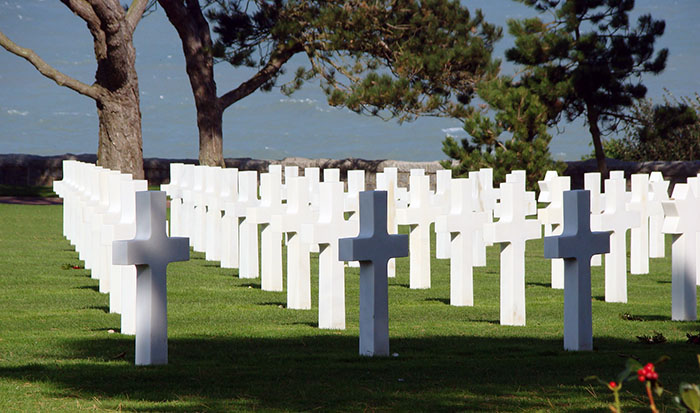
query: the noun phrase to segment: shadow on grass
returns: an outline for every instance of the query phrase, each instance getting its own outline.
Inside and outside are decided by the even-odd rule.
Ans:
[[[113,400],[127,411],[164,410],[178,412],[198,410],[217,411],[235,410],[336,411],[382,410],[403,411],[515,411],[532,410],[553,411],[602,411],[610,396],[602,389],[595,388],[600,398],[596,406],[582,379],[589,375],[612,377],[621,370],[625,360],[619,356],[621,349],[644,360],[655,359],[659,350],[674,357],[689,350],[686,345],[668,344],[661,350],[614,339],[596,338],[594,352],[564,352],[561,340],[524,337],[496,338],[453,336],[391,339],[391,350],[397,357],[358,357],[358,337],[328,333],[290,338],[219,337],[173,338],[169,339],[169,364],[165,366],[134,367],[134,339],[121,336],[88,340],[75,340],[62,343],[61,362],[33,363],[24,366],[0,367],[0,377],[22,381],[51,382],[55,397]],[[586,410],[581,404],[597,408]]]
[[[258,303],[258,305],[263,306],[271,306],[283,308],[286,308],[286,303],[282,302],[260,302],[262,303]]]
[[[526,286],[539,287],[551,288],[551,283],[535,282],[526,282]]]
[[[98,310],[103,312],[109,314],[110,312],[109,306],[89,306],[84,308],[92,310]]]
[[[74,287],[74,289],[76,289],[87,290],[87,289],[95,291],[95,292],[99,292],[99,286],[91,285],[84,285],[82,286]]]
[[[439,302],[448,305],[450,304],[450,299],[448,298],[425,298],[424,301],[433,302]]]
[[[251,283],[244,283],[237,286],[237,287],[242,288],[250,288],[261,289],[261,284],[259,283],[249,282]]]

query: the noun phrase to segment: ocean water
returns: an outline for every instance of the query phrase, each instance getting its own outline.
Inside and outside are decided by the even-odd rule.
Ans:
[[[289,156],[342,158],[391,159],[426,161],[446,158],[440,147],[446,134],[458,137],[466,136],[458,120],[446,118],[425,118],[401,124],[330,107],[317,84],[310,83],[289,98],[278,91],[255,93],[227,109],[224,116],[224,156],[278,159]],[[0,48],[0,153],[25,153],[43,155],[70,153],[95,153],[97,145],[97,118],[94,102],[43,77],[27,62]],[[198,149],[195,108],[184,65],[179,38],[160,8],[141,20],[135,34],[135,43],[140,86],[144,152],[145,157],[196,158]],[[0,30],[21,46],[31,48],[50,64],[67,74],[86,83],[94,82],[95,63],[90,35],[84,23],[56,0],[0,0]],[[696,0],[638,0],[634,15],[648,13],[667,22],[666,31],[656,47],[669,47],[670,55],[666,69],[661,75],[644,77],[651,98],[660,102],[665,88],[677,96],[688,96],[700,91],[700,77],[696,72],[700,64],[700,2]],[[549,148],[556,158],[574,161],[592,150],[586,128],[580,123],[560,125]],[[469,7],[483,9],[487,21],[504,26],[507,19],[534,15],[533,11],[519,3],[507,0],[463,1]],[[235,69],[221,62],[215,69],[219,94],[224,94],[254,73],[246,69]],[[502,57],[504,50],[513,44],[507,34],[497,46],[496,55]],[[289,74],[306,63],[303,57],[298,56],[286,66]],[[516,69],[504,62],[503,73],[512,73]]]

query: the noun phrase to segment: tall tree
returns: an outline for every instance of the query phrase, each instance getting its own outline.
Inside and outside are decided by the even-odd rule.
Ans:
[[[223,165],[222,119],[224,110],[259,89],[269,90],[274,86],[285,65],[295,54],[304,53],[309,60],[309,67],[297,70],[294,80],[283,86],[283,92],[292,93],[309,79],[318,77],[331,105],[347,107],[359,113],[409,120],[421,115],[464,117],[478,81],[497,75],[499,62],[491,60],[492,45],[501,35],[501,30],[485,22],[479,10],[473,15],[457,1],[440,0],[420,1],[339,1],[225,0],[215,1],[207,16],[213,23],[219,40],[213,43],[209,25],[198,0],[158,0],[181,38],[189,77],[197,109],[201,164]],[[246,66],[258,69],[252,77],[219,97],[213,73],[214,60],[226,60],[235,67]]]
[[[537,96],[524,86],[513,82],[512,77],[502,76],[496,79],[479,84],[478,95],[485,104],[479,105],[482,109],[474,112],[465,120],[464,127],[470,138],[461,140],[461,146],[453,137],[447,137],[443,143],[443,152],[458,162],[446,160],[440,163],[446,168],[451,168],[456,176],[463,176],[482,167],[493,168],[495,182],[504,182],[507,174],[514,170],[523,170],[527,171],[526,182],[529,189],[538,190],[537,182],[543,178],[545,171],[552,170],[563,172],[566,164],[552,160],[549,150],[549,143],[552,138],[547,129],[548,119],[548,112]]]
[[[599,169],[604,177],[608,172],[602,141],[602,136],[615,130],[626,111],[636,100],[644,97],[647,90],[640,79],[644,73],[658,74],[664,69],[669,50],[663,49],[654,55],[654,41],[664,33],[665,23],[648,15],[640,16],[635,27],[630,24],[629,15],[634,6],[634,0],[518,0],[543,12],[549,12],[554,21],[544,22],[539,18],[508,21],[509,31],[515,38],[515,47],[506,51],[506,59],[524,66],[521,82],[537,94],[549,110],[549,118],[557,122],[563,113],[569,121],[584,115],[592,138]]]
[[[148,4],[148,0],[133,0],[127,10],[116,0],[61,0],[69,9],[86,23],[93,40],[97,69],[94,83],[90,85],[82,82],[54,68],[31,50],[17,45],[0,31],[0,45],[10,52],[29,61],[41,74],[57,83],[92,99],[96,102],[99,124],[98,164],[104,167],[132,174],[135,178],[143,179],[143,162],[141,120],[138,80],[135,68],[135,51],[133,45],[133,33]]]

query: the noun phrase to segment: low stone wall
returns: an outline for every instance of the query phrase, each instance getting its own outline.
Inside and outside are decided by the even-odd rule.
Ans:
[[[409,170],[416,168],[424,169],[431,178],[431,187],[435,184],[435,171],[443,169],[438,161],[428,162],[411,162],[391,160],[368,160],[351,158],[342,160],[326,159],[312,159],[293,157],[280,160],[259,160],[248,158],[229,158],[225,160],[227,167],[266,172],[270,164],[280,164],[284,166],[298,166],[301,172],[305,167],[336,168],[341,169],[341,179],[345,179],[348,170],[361,169],[366,171],[366,184],[369,189],[375,188],[375,174],[387,167],[396,167],[399,172],[399,185],[408,186]],[[54,180],[62,180],[62,160],[73,159],[92,163],[96,162],[96,156],[92,154],[47,156],[16,154],[0,155],[0,184],[16,186],[51,186]],[[659,171],[674,184],[678,182],[685,182],[688,176],[696,176],[700,170],[700,161],[650,162],[628,162],[608,159],[609,170],[624,170],[626,178],[635,173],[648,173],[652,171]],[[144,163],[144,171],[150,185],[160,185],[169,181],[169,166],[170,162],[199,163],[194,159],[175,159],[145,158]],[[595,160],[567,162],[568,166],[564,174],[572,177],[572,189],[583,188],[583,173],[597,171],[597,165]]]
[[[366,171],[366,183],[369,188],[374,188],[376,183],[375,174],[382,171],[386,167],[397,167],[399,172],[399,185],[407,186],[410,169],[419,168],[424,169],[426,173],[432,176],[431,182],[433,186],[435,171],[442,168],[438,162],[411,162],[388,160],[367,160],[350,158],[342,160],[326,159],[311,159],[294,157],[281,160],[260,160],[248,158],[225,158],[226,167],[242,170],[255,170],[259,172],[267,172],[269,164],[280,164],[284,166],[298,166],[301,172],[306,167],[333,168],[339,168],[341,172],[341,179],[345,180],[348,170],[362,169]],[[68,159],[78,160],[92,163],[96,162],[96,156],[91,154],[46,156],[15,154],[0,155],[0,184],[16,186],[51,186],[54,180],[62,180],[62,161]],[[144,174],[150,185],[158,185],[169,182],[169,165],[174,162],[198,164],[196,159],[176,159],[144,158]]]

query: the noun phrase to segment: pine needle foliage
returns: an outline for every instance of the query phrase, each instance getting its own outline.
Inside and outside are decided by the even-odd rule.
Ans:
[[[464,129],[472,139],[462,139],[461,145],[453,138],[447,137],[443,144],[443,152],[458,162],[442,161],[443,167],[452,168],[454,175],[461,176],[484,167],[493,168],[495,182],[504,182],[506,174],[513,170],[527,170],[527,187],[532,190],[538,190],[537,181],[542,179],[547,170],[556,170],[561,173],[565,168],[565,163],[553,161],[548,147],[552,138],[547,129],[548,114],[547,109],[535,94],[526,87],[513,82],[512,78],[504,76],[481,84],[478,90],[479,97],[486,102],[481,111],[475,111],[465,120]],[[493,119],[488,115],[493,112]]]
[[[665,23],[661,20],[655,20],[648,13],[639,17],[636,25],[631,24],[629,15],[634,6],[634,0],[518,0],[523,3],[551,16],[552,21],[544,21],[540,17],[508,21],[509,33],[515,37],[515,47],[506,51],[506,59],[522,66],[523,71],[520,82],[538,96],[547,109],[550,119],[557,123],[564,116],[569,122],[582,116],[586,120],[591,134],[599,167],[603,173],[607,173],[601,137],[616,129],[621,119],[625,119],[625,112],[635,101],[644,97],[647,90],[640,79],[643,74],[659,74],[665,67],[669,49],[663,49],[654,54],[654,42],[664,33]]]
[[[309,66],[298,68],[292,81],[282,86],[283,93],[292,94],[310,79],[319,79],[330,105],[347,108],[355,112],[406,121],[423,115],[461,117],[470,112],[469,106],[478,82],[497,76],[500,62],[491,58],[493,45],[502,35],[501,29],[486,22],[480,10],[472,12],[457,1],[440,0],[418,1],[279,1],[254,1],[233,0],[215,2],[207,14],[218,36],[214,49],[214,56],[237,67],[244,66],[263,68],[282,54],[303,53],[308,57]],[[278,71],[261,88],[267,91],[275,86],[282,71]]]
[[[605,142],[607,157],[630,161],[655,161],[696,160],[700,158],[700,96],[696,94],[694,98],[686,97],[676,98],[667,91],[662,104],[653,104],[652,99],[642,99],[632,107],[630,115],[631,120],[625,123],[625,136],[618,139],[611,139]]]

